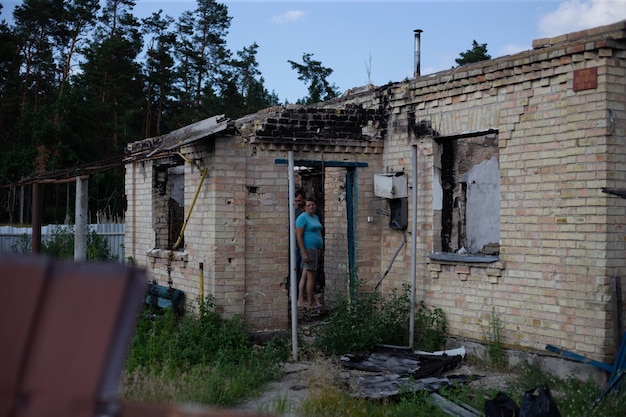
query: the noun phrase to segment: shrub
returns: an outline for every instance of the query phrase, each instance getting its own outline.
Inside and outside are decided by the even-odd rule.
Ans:
[[[382,343],[400,345],[408,343],[408,329],[410,306],[409,298],[405,286],[403,294],[392,292],[391,296],[385,299],[380,294],[362,291],[362,283],[358,284],[356,292],[357,296],[350,299],[344,295],[339,295],[335,308],[328,321],[317,326],[312,330],[315,336],[314,347],[327,354],[338,354],[350,352],[363,352],[372,350],[375,346]]]
[[[416,313],[415,322],[415,337],[414,344],[419,349],[427,351],[436,351],[445,348],[447,329],[447,321],[441,308],[428,309],[422,300],[419,308]]]
[[[198,303],[197,310],[195,306],[183,316],[177,316],[173,310],[167,310],[161,315],[150,314],[149,306],[140,314],[127,358],[125,377],[125,398],[142,401],[155,401],[154,394],[159,392],[161,402],[195,402],[223,406],[234,405],[247,396],[253,394],[265,384],[280,375],[280,362],[288,358],[288,347],[279,342],[272,342],[261,348],[251,346],[244,322],[238,317],[226,320],[213,311],[212,297],[208,297],[205,301]]]
[[[356,297],[350,299],[344,295],[340,295],[336,303],[336,307],[332,312],[329,320],[314,327],[312,332],[315,336],[313,346],[326,354],[341,354],[349,352],[353,353],[370,351],[380,344],[386,344],[400,346],[407,346],[409,341],[409,320],[411,311],[410,290],[409,285],[404,285],[401,293],[394,289],[389,296],[384,298],[380,294],[362,291],[362,282],[357,285]],[[430,310],[422,303],[416,312],[414,333],[415,337],[414,344],[417,349],[432,351],[439,350],[445,346],[447,327],[447,322],[442,310],[437,308]]]
[[[50,238],[41,242],[41,252],[52,257],[62,259],[73,259],[74,255],[74,244],[75,240],[74,225],[67,227],[55,226]],[[119,261],[112,255],[111,250],[105,238],[99,235],[92,228],[87,232],[86,251],[86,259],[89,261]],[[30,235],[23,234],[20,238],[11,248],[16,253],[32,253],[32,239]]]

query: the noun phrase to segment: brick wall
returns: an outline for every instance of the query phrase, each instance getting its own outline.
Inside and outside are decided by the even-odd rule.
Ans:
[[[443,308],[449,321],[451,334],[480,341],[488,330],[493,310],[504,325],[503,342],[510,346],[543,350],[548,343],[603,359],[614,353],[609,282],[612,275],[624,275],[624,201],[603,194],[602,188],[624,186],[624,50],[607,48],[606,37],[625,35],[622,23],[604,29],[604,36],[594,41],[587,39],[578,47],[552,39],[547,47],[513,56],[467,66],[393,86],[389,90],[389,101],[392,108],[391,131],[385,145],[385,170],[410,173],[409,156],[411,142],[418,145],[418,292],[428,304]],[[432,231],[439,214],[433,208],[432,175],[438,153],[436,141],[428,137],[416,138],[407,133],[413,108],[416,121],[428,120],[439,136],[454,136],[466,132],[497,129],[501,180],[501,253],[499,262],[487,265],[436,262],[427,259],[438,243]],[[597,68],[598,88],[573,92],[573,74],[576,69]],[[406,262],[388,274],[389,281],[406,282],[410,264]],[[384,238],[387,256],[399,239],[390,231]]]
[[[602,192],[602,187],[622,188],[626,177],[625,123],[625,23],[536,42],[534,50],[384,86],[349,91],[339,99],[306,107],[272,108],[238,120],[237,135],[214,135],[198,143],[213,143],[208,149],[185,148],[186,154],[195,155],[210,172],[201,190],[185,236],[185,252],[173,262],[174,283],[196,298],[200,263],[204,265],[205,294],[214,294],[219,311],[227,315],[242,314],[254,329],[288,328],[288,178],[287,165],[275,163],[293,149],[296,158],[321,161],[363,162],[366,166],[356,168],[356,236],[358,277],[372,287],[386,274],[380,290],[383,294],[411,282],[413,212],[416,218],[416,301],[442,308],[448,320],[450,335],[474,341],[483,341],[495,313],[503,326],[502,343],[511,347],[541,351],[550,343],[609,363],[614,353],[610,285],[610,278],[626,274],[624,221],[625,200]],[[435,261],[429,257],[442,246],[440,227],[442,220],[440,179],[442,140],[454,140],[471,132],[496,132],[500,175],[500,257],[495,263]],[[148,161],[128,164],[126,176],[129,198],[127,249],[140,265],[146,265],[160,282],[167,280],[166,257],[155,251],[150,209],[152,169]],[[324,168],[327,295],[343,289],[348,275],[345,188],[345,167]],[[387,201],[374,195],[374,175],[399,171],[409,178],[409,225],[406,231],[389,229]],[[186,163],[185,210],[191,205],[201,173]],[[597,87],[574,91],[574,72],[589,69],[597,72]],[[418,161],[413,167],[413,148]],[[413,192],[418,206],[413,207]]]

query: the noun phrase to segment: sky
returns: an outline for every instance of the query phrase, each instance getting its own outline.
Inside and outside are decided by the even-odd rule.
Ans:
[[[226,45],[234,54],[256,42],[258,46],[257,61],[267,89],[276,93],[281,101],[291,103],[308,95],[306,83],[297,79],[298,73],[289,65],[289,60],[301,63],[303,54],[308,53],[325,67],[334,70],[327,80],[342,93],[346,90],[371,84],[378,86],[414,77],[415,29],[421,29],[420,62],[421,76],[453,68],[461,53],[471,49],[474,40],[479,44],[486,44],[488,54],[495,58],[531,49],[533,40],[550,37],[617,22],[626,19],[626,0],[349,0],[222,0],[232,18]],[[176,19],[186,10],[194,10],[197,0],[136,0],[134,14],[140,19],[160,10]],[[2,17],[6,17],[20,1],[0,0],[4,7]]]

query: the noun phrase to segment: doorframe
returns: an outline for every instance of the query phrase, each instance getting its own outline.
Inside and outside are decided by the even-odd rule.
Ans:
[[[357,263],[357,239],[356,235],[357,227],[357,204],[358,200],[357,185],[357,168],[364,168],[369,166],[367,162],[334,161],[303,159],[294,159],[294,166],[320,167],[323,169],[327,167],[338,167],[347,168],[346,175],[347,235],[348,243],[348,267],[350,296],[354,298],[357,287],[356,279],[357,275],[356,267]],[[290,163],[287,159],[277,158],[274,164],[281,165]]]

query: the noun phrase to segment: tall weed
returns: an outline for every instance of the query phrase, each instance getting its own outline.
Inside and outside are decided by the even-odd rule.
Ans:
[[[312,330],[315,337],[313,346],[326,354],[331,355],[353,352],[362,352],[371,350],[377,345],[383,343],[405,343],[408,326],[408,297],[396,297],[391,300],[385,300],[377,293],[362,292],[359,285],[356,297],[348,297],[341,293],[335,301],[336,305],[327,321],[316,326]],[[390,316],[384,316],[383,311],[392,312]],[[395,307],[387,303],[397,303]]]
[[[429,309],[422,300],[419,308],[416,312],[415,323],[415,338],[414,343],[415,347],[421,350],[433,352],[444,348],[447,334],[447,322],[443,310],[439,308]]]
[[[60,259],[73,259],[74,255],[74,244],[75,240],[74,225],[67,227],[56,226],[52,231],[51,237],[41,242],[41,252],[52,257]],[[87,234],[86,247],[86,259],[89,261],[118,261],[117,257],[113,255],[107,241],[94,230],[90,228]],[[18,240],[12,247],[14,253],[32,253],[32,236],[24,234]]]
[[[163,389],[160,401],[191,402],[223,406],[234,405],[280,375],[280,363],[288,357],[288,346],[273,341],[261,348],[253,348],[249,341],[248,332],[243,321],[237,317],[225,320],[212,310],[212,297],[208,298],[194,309],[183,316],[179,316],[169,309],[159,316],[147,310],[140,315],[126,363],[124,397],[144,401],[155,401],[154,389]]]
[[[401,346],[409,345],[409,320],[411,311],[410,288],[405,285],[401,293],[394,289],[389,296],[384,297],[378,293],[364,292],[360,283],[356,297],[350,298],[340,295],[336,301],[336,306],[332,311],[329,319],[313,328],[314,339],[313,346],[324,353],[329,355],[370,351],[380,344],[387,344]],[[425,350],[433,350],[443,347],[445,343],[447,324],[445,317],[441,309],[430,310],[422,303],[416,314],[415,326],[416,342],[416,347]]]

